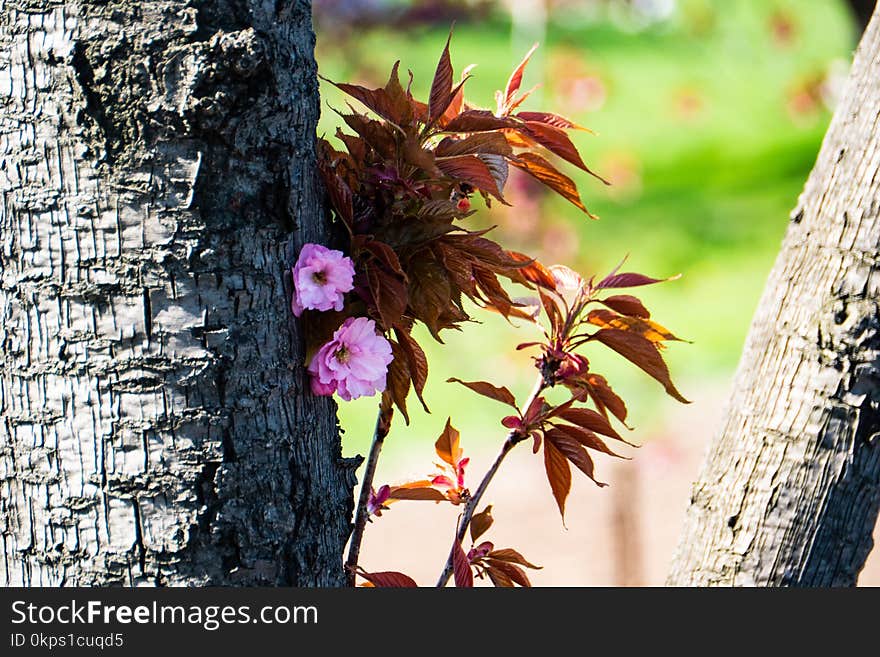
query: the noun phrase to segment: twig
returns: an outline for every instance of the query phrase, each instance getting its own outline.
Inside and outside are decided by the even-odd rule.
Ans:
[[[370,450],[366,464],[360,491],[357,508],[355,512],[353,529],[347,558],[345,566],[349,586],[355,586],[356,570],[358,563],[360,548],[369,514],[367,507],[377,466],[380,453],[388,431],[383,420],[383,412],[380,407],[377,418]]]
[[[501,451],[483,478],[476,490],[467,501],[457,529],[456,540],[459,544],[464,538],[470,525],[473,516],[483,496],[507,454],[518,442],[522,442],[521,438],[517,439],[515,432],[511,431],[503,443]],[[444,587],[453,573],[453,556],[456,546],[453,545],[443,571],[436,585],[438,587]],[[522,406],[523,409],[528,409],[532,402],[543,392],[546,386],[543,379],[540,375],[534,387],[527,400]]]

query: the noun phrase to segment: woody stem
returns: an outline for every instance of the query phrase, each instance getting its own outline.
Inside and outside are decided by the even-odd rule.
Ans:
[[[504,459],[514,446],[523,440],[512,430],[508,435],[503,444],[500,452],[484,476],[476,490],[467,501],[459,523],[455,543],[460,544],[465,537],[477,507]],[[436,585],[438,587],[444,587],[453,573],[453,556],[457,545],[453,545],[442,573]],[[522,408],[527,410],[532,403],[547,387],[542,376],[539,375],[534,387]]]
[[[369,516],[369,512],[367,507],[380,454],[387,432],[387,428],[383,428],[383,414],[380,407],[377,417],[370,450],[366,463],[357,506],[354,517],[354,526],[352,531],[348,554],[345,564],[348,586],[355,586],[355,581],[360,549],[367,521]]]

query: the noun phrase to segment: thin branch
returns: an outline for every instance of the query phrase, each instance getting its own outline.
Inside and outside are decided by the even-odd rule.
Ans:
[[[377,416],[370,452],[367,459],[359,496],[357,508],[354,517],[354,525],[351,538],[348,555],[345,566],[349,586],[355,586],[356,572],[362,540],[369,514],[367,507],[377,466],[380,453],[388,431],[383,420],[383,413],[381,406]]]
[[[523,439],[517,438],[515,432],[511,431],[503,443],[501,451],[483,478],[478,487],[465,504],[465,508],[458,526],[456,541],[460,544],[467,532],[477,507],[504,459],[511,449]],[[443,571],[437,583],[436,587],[444,587],[453,573],[453,554],[456,546],[453,545]],[[528,409],[531,404],[546,388],[543,378],[539,376],[533,389],[526,402],[522,405],[522,409]]]

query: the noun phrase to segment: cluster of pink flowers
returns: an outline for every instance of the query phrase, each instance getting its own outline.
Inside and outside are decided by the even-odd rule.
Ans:
[[[385,389],[387,369],[393,358],[390,342],[381,335],[377,334],[375,321],[364,317],[349,317],[333,335],[333,339],[321,346],[308,365],[308,371],[311,375],[311,389],[314,394],[328,396],[337,393],[341,399],[348,401],[363,396],[371,396]],[[305,244],[292,271],[294,286],[292,310],[297,317],[306,309],[325,311],[332,310],[341,311],[344,306],[344,294],[353,288],[354,268],[352,261],[341,252],[315,244]]]

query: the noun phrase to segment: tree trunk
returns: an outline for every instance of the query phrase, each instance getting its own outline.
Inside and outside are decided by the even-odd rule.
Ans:
[[[860,33],[865,29],[869,22],[876,5],[876,0],[847,0],[858,29]]]
[[[327,238],[313,171],[318,98],[309,1],[163,0],[148,2],[81,0],[0,0],[0,503],[0,582],[4,585],[274,585],[329,586],[343,584],[342,554],[352,510],[353,462],[342,460],[333,402],[308,394],[300,335],[291,318],[288,267],[299,243]]]
[[[683,532],[668,584],[679,585],[853,586],[872,546],[872,534],[880,505],[880,295],[880,20],[876,13],[860,43],[842,102],[835,113],[814,168],[801,195],[747,338],[723,428],[712,444],[698,482],[694,486]]]

